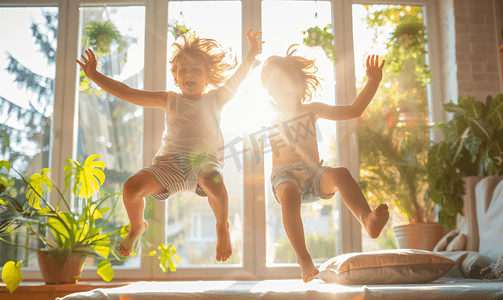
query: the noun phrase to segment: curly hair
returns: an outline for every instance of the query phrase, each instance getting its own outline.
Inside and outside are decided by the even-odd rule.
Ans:
[[[178,85],[176,73],[177,74],[179,63],[188,57],[200,61],[207,72],[209,80],[208,81],[207,86],[217,88],[224,84],[230,75],[229,72],[237,66],[237,58],[228,51],[224,49],[219,43],[212,39],[198,37],[195,32],[191,31],[179,37],[171,46],[175,48],[172,56],[169,62],[171,65],[171,69],[176,85]]]
[[[293,44],[288,49],[285,57],[279,56],[272,56],[266,59],[263,65],[261,76],[261,80],[266,89],[271,83],[268,79],[268,75],[273,67],[278,68],[286,74],[288,74],[293,81],[300,86],[303,92],[303,96],[300,103],[307,103],[312,99],[318,88],[321,88],[320,80],[323,80],[314,74],[318,71],[318,69],[315,64],[315,60],[310,60],[300,56],[293,56],[299,50],[291,48],[300,46],[297,44]]]

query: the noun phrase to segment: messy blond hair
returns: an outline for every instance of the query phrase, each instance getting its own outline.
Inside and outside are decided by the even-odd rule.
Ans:
[[[212,39],[198,37],[195,32],[191,31],[179,37],[173,44],[174,49],[173,54],[170,60],[171,69],[176,85],[178,85],[176,73],[177,74],[179,63],[189,56],[191,59],[200,60],[208,76],[207,88],[210,87],[217,88],[224,84],[228,77],[230,76],[229,71],[233,69],[237,66],[237,58],[230,53],[231,52],[226,50],[218,43]]]
[[[315,64],[315,60],[310,60],[300,56],[293,56],[299,50],[294,48],[300,46],[297,44],[293,44],[288,49],[285,57],[279,56],[272,56],[266,59],[263,65],[261,76],[262,83],[267,89],[271,83],[268,79],[268,75],[272,68],[278,68],[288,75],[289,75],[293,82],[299,85],[302,91],[302,95],[301,103],[309,102],[312,99],[318,88],[322,88],[320,82],[321,78],[317,77],[315,74],[318,70]]]

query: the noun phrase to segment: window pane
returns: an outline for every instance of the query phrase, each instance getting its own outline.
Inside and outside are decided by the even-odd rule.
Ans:
[[[83,161],[90,155],[98,154],[105,163],[105,171],[106,179],[102,189],[107,194],[121,191],[122,186],[126,179],[142,168],[143,108],[125,101],[121,100],[102,90],[86,77],[81,68],[78,88],[79,117],[77,158]],[[85,39],[88,25],[103,26],[93,22],[99,21],[103,24],[109,21],[115,26],[126,45],[122,45],[114,40],[110,44],[106,43],[110,36],[114,36],[113,32],[106,35],[100,35],[90,40],[99,41],[92,46],[80,41],[81,54],[87,49],[93,48],[98,60],[98,71],[107,76],[125,83],[132,88],[144,89],[144,58],[145,6],[100,6],[98,7],[80,7],[81,33]],[[108,223],[112,227],[126,225],[129,221],[121,199],[119,199],[117,206]],[[128,267],[140,267],[140,255],[127,259],[124,265]],[[112,198],[107,204],[112,208],[116,198]],[[94,266],[100,261],[94,259]],[[87,261],[86,266],[91,266],[91,262]],[[78,200],[74,208],[78,210]],[[118,248],[119,239],[114,247]],[[104,219],[109,216],[106,212]]]
[[[51,129],[51,117],[53,113],[56,48],[57,44],[58,7],[34,7],[12,8],[1,7],[0,12],[0,77],[1,86],[0,93],[0,160],[9,160],[15,169],[19,171],[27,178],[49,166],[50,135]],[[37,259],[27,260],[35,254],[20,247],[14,247],[0,242],[0,266],[11,260],[23,260],[30,267],[38,266]],[[13,233],[0,236],[10,242],[38,248],[38,242],[33,239],[29,242],[24,233]],[[26,201],[25,190],[14,187],[12,196],[19,193],[18,201]],[[22,186],[21,182],[17,181],[16,186]]]
[[[430,143],[428,121],[427,87],[428,69],[425,63],[426,40],[421,6],[369,5],[358,5],[353,5],[353,36],[355,56],[356,82],[357,93],[362,90],[367,80],[365,73],[365,60],[368,55],[377,54],[387,62],[383,70],[383,79],[375,96],[359,121],[360,180],[365,195],[373,208],[384,202],[390,206],[390,219],[379,238],[372,240],[362,229],[362,245],[364,251],[396,248],[393,231],[389,229],[391,225],[405,221],[425,221],[434,218],[433,207],[424,204],[423,197],[427,186],[425,164]],[[422,208],[417,211],[415,203]]]
[[[225,183],[229,196],[229,219],[232,248],[233,254],[225,263],[217,262],[215,258],[216,236],[215,228],[216,220],[206,198],[202,198],[190,193],[179,194],[169,199],[166,203],[168,214],[166,236],[167,243],[175,245],[177,252],[182,257],[180,267],[199,265],[230,264],[242,264],[243,232],[243,185],[242,156],[225,158],[225,165],[223,169]],[[194,31],[202,37],[214,39],[226,49],[231,48],[233,54],[237,55],[238,62],[241,62],[241,32],[242,24],[241,1],[170,1],[168,8],[168,22],[170,26],[168,33],[168,50],[167,57],[169,62],[172,55],[172,50],[171,46],[175,40],[173,30],[171,26],[182,25]],[[223,108],[220,123],[226,145],[242,136],[241,126],[237,126],[243,113],[239,106],[244,100],[242,89],[246,85],[245,81],[235,97]],[[175,86],[169,63],[167,73],[167,88],[180,94],[179,88]],[[229,156],[229,148],[225,149],[225,157]]]
[[[327,25],[332,24],[331,11],[331,3],[327,1],[262,1],[262,22],[263,38],[266,42],[263,46],[263,59],[273,55],[285,56],[288,48],[291,44],[302,44],[305,36],[302,32],[316,26],[323,30]],[[339,253],[337,238],[339,227],[339,211],[334,197],[308,205],[303,205],[301,209],[307,246],[312,258],[315,263],[321,263]],[[296,257],[288,240],[282,223],[281,208],[273,196],[271,185],[269,180],[272,167],[272,156],[266,149],[265,166],[265,174],[267,234],[267,255],[266,260],[268,264],[279,263],[297,263]],[[334,64],[321,48],[309,50],[302,49],[298,55],[305,56],[311,59],[315,58],[318,69],[317,76],[323,78],[320,94],[311,100],[328,104],[335,105],[335,93]],[[320,158],[324,160],[323,166],[335,166],[335,122],[326,120],[317,120],[317,131]],[[326,30],[332,34],[331,29]]]

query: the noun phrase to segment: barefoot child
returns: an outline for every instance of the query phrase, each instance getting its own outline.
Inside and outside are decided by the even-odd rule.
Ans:
[[[268,133],[273,155],[273,168],[271,174],[271,184],[276,200],[281,204],[283,224],[302,271],[303,281],[308,283],[319,273],[307,251],[301,214],[301,205],[332,197],[336,191],[340,192],[344,202],[360,222],[371,238],[377,238],[389,217],[387,204],[382,204],[372,211],[360,189],[348,170],[343,167],[334,168],[325,166],[320,162],[315,125],[316,119],[321,118],[336,121],[353,119],[360,116],[373,98],[381,80],[384,60],[379,67],[378,56],[368,57],[366,62],[368,81],[364,88],[350,106],[332,106],[317,102],[307,103],[320,85],[318,78],[314,75],[317,70],[313,60],[309,60],[299,56],[294,56],[295,52],[291,45],[285,57],[271,56],[264,63],[261,75],[262,84],[274,100],[275,120],[276,127]]]
[[[227,80],[229,71],[236,67],[237,61],[214,40],[197,37],[194,32],[189,32],[178,39],[173,45],[175,49],[170,64],[175,83],[181,89],[181,94],[170,91],[146,91],[135,89],[105,76],[96,70],[97,60],[92,50],[86,50],[87,58],[82,54],[83,63],[77,60],[87,76],[104,90],[118,98],[143,107],[163,108],[165,115],[165,129],[162,146],[154,157],[152,165],[145,167],[127,179],[123,187],[123,200],[132,228],[119,246],[119,255],[129,256],[137,240],[149,226],[144,218],[145,198],[149,194],[158,200],[164,200],[180,192],[192,192],[207,198],[216,219],[216,232],[217,236],[216,261],[226,261],[232,253],[228,219],[228,194],[222,176],[224,142],[219,124],[221,109],[233,96],[253,65],[259,52],[258,37],[262,32],[252,33],[251,28],[247,33],[250,49],[245,59],[235,73]]]

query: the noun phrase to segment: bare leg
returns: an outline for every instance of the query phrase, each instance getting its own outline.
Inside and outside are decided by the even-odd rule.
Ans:
[[[144,218],[145,200],[143,198],[149,194],[157,194],[166,192],[164,188],[162,188],[152,175],[145,171],[140,171],[133,175],[124,183],[123,190],[123,200],[131,225],[128,235],[124,238],[119,247],[119,254],[125,257],[129,256],[134,248],[135,243],[148,227],[148,223]]]
[[[296,254],[298,262],[301,268],[303,280],[306,283],[312,281],[319,271],[315,266],[309,253],[306,247],[303,224],[301,216],[301,198],[299,190],[297,186],[290,182],[282,182],[276,189],[276,195],[281,203],[283,224],[289,240]]]
[[[337,168],[329,168],[324,171],[320,179],[320,195],[326,195],[334,193],[338,190],[341,194],[343,201],[360,222],[370,237],[374,239],[378,237],[388,220],[389,216],[388,208],[387,204],[382,204],[372,211],[358,185],[347,169],[343,167],[339,167]]]
[[[199,173],[198,183],[201,188],[208,196],[208,201],[216,219],[216,232],[217,236],[216,257],[216,261],[226,261],[232,254],[232,248],[230,238],[228,216],[228,193],[223,181],[222,177],[218,168],[212,165],[206,165]]]

